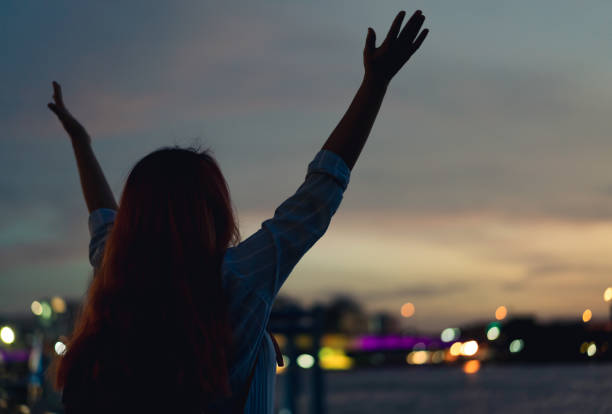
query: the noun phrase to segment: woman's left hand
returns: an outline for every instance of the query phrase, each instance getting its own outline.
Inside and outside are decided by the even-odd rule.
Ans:
[[[54,91],[53,96],[54,103],[48,103],[48,108],[54,112],[71,138],[76,139],[86,139],[89,143],[90,139],[85,129],[67,109],[63,101],[61,86],[57,82],[53,81],[53,89]]]

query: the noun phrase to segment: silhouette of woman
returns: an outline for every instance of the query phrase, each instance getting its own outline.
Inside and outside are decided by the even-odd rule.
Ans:
[[[90,259],[95,274],[64,355],[58,360],[56,384],[62,390],[66,413],[139,412],[235,412],[272,413],[275,372],[275,346],[266,328],[274,298],[299,259],[324,234],[349,182],[349,175],[367,139],[391,79],[421,45],[429,30],[420,31],[425,17],[417,10],[400,32],[404,15],[402,10],[394,20],[383,43],[377,49],[374,29],[368,29],[363,57],[365,69],[363,80],[348,110],[310,165],[304,182],[253,235],[240,243],[228,189],[223,176],[211,154],[190,149],[166,148],[155,151],[138,162],[129,174],[118,206],[94,154],[88,132],[65,108],[60,85],[53,81],[53,102],[48,104],[70,136],[89,213]]]

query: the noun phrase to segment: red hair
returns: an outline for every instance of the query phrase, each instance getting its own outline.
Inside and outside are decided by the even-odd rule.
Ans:
[[[154,398],[156,404],[182,401],[190,407],[200,407],[212,398],[230,396],[228,362],[231,356],[231,337],[227,301],[222,288],[221,273],[222,258],[228,247],[240,240],[226,182],[216,162],[208,153],[191,149],[165,148],[149,154],[135,165],[127,180],[113,227],[108,237],[101,265],[96,271],[64,356],[58,361],[56,385],[64,388],[65,404],[70,405],[71,395],[79,395],[78,399],[90,398],[84,404],[96,404],[98,399],[125,402],[125,398]],[[88,390],[74,393],[83,383]]]

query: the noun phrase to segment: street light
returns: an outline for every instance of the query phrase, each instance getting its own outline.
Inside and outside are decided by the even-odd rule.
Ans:
[[[8,345],[12,344],[15,340],[15,334],[14,330],[10,327],[9,326],[5,326],[0,329],[0,338],[4,343]]]

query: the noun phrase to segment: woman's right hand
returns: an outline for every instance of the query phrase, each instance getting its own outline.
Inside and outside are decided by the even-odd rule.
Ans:
[[[387,85],[395,75],[416,51],[421,45],[428,34],[429,30],[425,29],[419,33],[425,18],[421,11],[417,10],[408,21],[400,33],[401,24],[405,15],[404,11],[399,12],[393,22],[385,39],[379,48],[375,48],[376,34],[372,28],[368,28],[368,32],[364,52],[364,56],[365,78],[376,83],[380,83]]]
[[[55,113],[66,131],[72,139],[86,139],[89,143],[90,139],[84,127],[80,123],[67,109],[63,101],[61,86],[57,82],[53,81],[53,88],[54,92],[52,97],[55,103],[48,103],[48,108]]]

